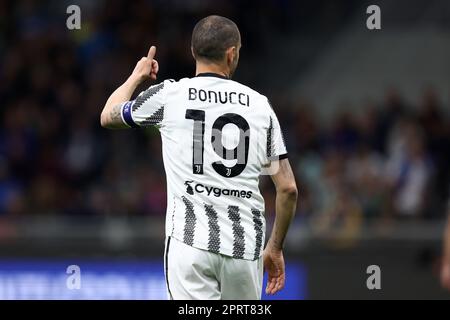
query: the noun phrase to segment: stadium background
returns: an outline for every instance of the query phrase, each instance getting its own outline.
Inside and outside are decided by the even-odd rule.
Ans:
[[[194,74],[194,63],[190,54],[190,35],[195,22],[208,14],[220,14],[233,19],[241,30],[243,46],[235,79],[270,97],[282,125],[300,190],[299,208],[287,240],[288,286],[278,298],[298,299],[389,298],[449,298],[450,294],[439,287],[439,270],[442,233],[449,206],[450,166],[450,3],[444,0],[412,1],[200,1],[157,0],[153,1],[0,1],[0,245],[0,299],[93,298],[164,298],[164,281],[162,277],[163,227],[166,199],[160,140],[156,130],[110,132],[99,126],[99,114],[109,94],[124,81],[139,57],[145,55],[150,44],[156,45],[160,68],[159,79],[178,79]],[[371,31],[366,28],[366,9],[371,3],[381,6],[382,29]],[[366,286],[366,267],[374,264],[381,267],[382,290],[369,291]],[[79,291],[66,288],[66,267],[75,264],[81,267],[82,287]],[[75,3],[81,7],[81,30],[68,31],[66,7]],[[274,213],[274,189],[265,177],[260,183],[266,197],[266,217],[272,222]]]

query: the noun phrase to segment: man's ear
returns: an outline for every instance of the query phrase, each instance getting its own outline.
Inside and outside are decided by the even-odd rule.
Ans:
[[[191,45],[191,52],[192,56],[194,59],[195,60],[196,59],[193,48]]]
[[[227,64],[230,65],[232,64],[235,59],[235,58],[237,54],[237,50],[236,46],[231,46],[233,47],[228,48],[226,52]]]

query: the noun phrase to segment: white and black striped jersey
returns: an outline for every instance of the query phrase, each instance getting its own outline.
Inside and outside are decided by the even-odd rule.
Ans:
[[[124,103],[122,107],[122,119],[130,128],[152,125],[159,127],[162,139],[163,158],[167,181],[168,200],[166,220],[166,234],[194,247],[241,259],[255,260],[261,256],[265,237],[264,200],[259,190],[259,177],[266,166],[273,160],[288,157],[278,120],[266,97],[246,86],[213,73],[204,73],[192,78],[184,78],[179,81],[167,80],[151,87],[139,95],[135,100]]]

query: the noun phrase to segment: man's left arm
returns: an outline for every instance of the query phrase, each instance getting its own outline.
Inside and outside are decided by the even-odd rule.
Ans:
[[[129,78],[118,88],[111,94],[106,103],[100,117],[101,126],[107,128],[111,129],[130,128],[124,121],[122,117],[122,104],[129,101],[132,95],[138,86],[140,84],[147,79],[155,80],[159,69],[158,62],[154,58],[156,51],[156,46],[151,46],[147,56],[140,59]]]

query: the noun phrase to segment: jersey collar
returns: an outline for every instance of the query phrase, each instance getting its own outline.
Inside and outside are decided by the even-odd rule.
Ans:
[[[223,75],[216,73],[210,72],[206,72],[204,73],[200,73],[195,76],[198,77],[215,77],[223,79],[227,79],[228,80],[229,78]]]

